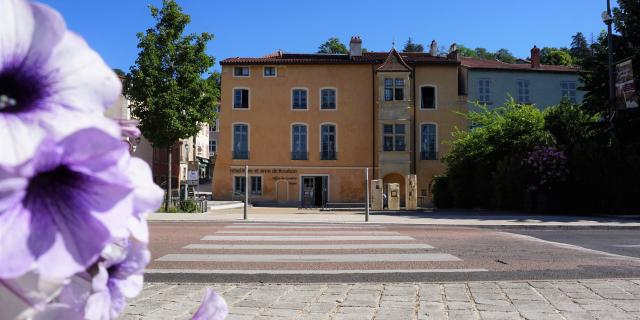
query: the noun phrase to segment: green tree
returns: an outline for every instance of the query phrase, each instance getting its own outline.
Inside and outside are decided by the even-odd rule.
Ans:
[[[424,47],[423,45],[418,43],[414,43],[411,38],[412,37],[409,37],[402,51],[405,52],[424,52]]]
[[[333,54],[345,54],[349,53],[349,52],[346,46],[342,43],[341,43],[339,39],[335,37],[330,37],[326,42],[319,46],[318,51],[318,53]]]
[[[447,185],[446,191],[441,186],[435,189],[445,191],[452,197],[450,202],[457,207],[496,207],[515,209],[522,209],[526,185],[521,162],[524,156],[536,147],[550,145],[553,141],[549,133],[544,130],[544,117],[542,112],[534,106],[516,104],[511,98],[504,106],[490,109],[480,105],[476,106],[479,111],[470,111],[466,116],[474,128],[473,130],[460,129],[454,132],[450,152],[443,158],[447,166],[447,181],[439,180]],[[434,194],[434,201],[446,194]]]
[[[555,65],[573,65],[573,59],[571,55],[568,50],[569,49],[563,48],[552,48],[546,47],[541,50],[540,57],[540,61],[542,64]]]
[[[584,101],[584,105],[588,110],[594,114],[603,113],[610,109],[609,98],[608,57],[608,51],[607,34],[603,31],[599,36],[597,40],[591,47],[592,55],[583,60],[581,64],[584,71],[582,75],[582,79],[584,84],[583,89],[587,92]],[[617,33],[612,35],[613,48],[612,49],[614,61],[618,61],[635,55],[636,59],[633,65],[636,83],[640,83],[640,63],[636,62],[640,54],[640,19],[638,16],[640,13],[640,1],[636,0],[618,0],[619,7],[614,9],[614,26]]]
[[[477,57],[484,60],[494,60],[495,58],[495,54],[490,52],[485,48],[476,48],[475,51]]]
[[[508,50],[503,48],[495,52],[495,59],[502,62],[509,63],[515,63],[516,59],[514,55]]]
[[[574,62],[579,63],[585,59],[590,56],[591,52],[589,46],[585,37],[581,32],[577,32],[573,37],[572,35],[572,41],[570,51],[571,55],[573,58]]]
[[[200,124],[213,121],[215,114],[213,106],[216,98],[214,82],[203,79],[202,75],[209,73],[214,63],[214,58],[205,53],[207,43],[214,37],[210,33],[194,34],[183,34],[190,21],[190,16],[182,12],[182,8],[173,0],[163,0],[162,9],[149,5],[152,16],[156,22],[155,26],[137,34],[139,53],[135,65],[131,67],[125,83],[125,93],[131,102],[132,114],[140,120],[140,128],[145,137],[157,148],[166,148],[168,159],[168,173],[166,211],[171,197],[171,161],[172,147],[177,141],[197,134],[200,129]]]
[[[475,51],[463,45],[458,45],[457,48],[459,53],[464,57],[477,57],[477,55]]]

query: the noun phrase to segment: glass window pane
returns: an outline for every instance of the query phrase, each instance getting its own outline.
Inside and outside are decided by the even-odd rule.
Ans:
[[[384,133],[387,134],[393,134],[393,125],[384,125]]]
[[[403,87],[404,85],[404,79],[398,78],[396,78],[395,81],[395,86],[398,87]]]
[[[395,133],[398,134],[404,134],[405,132],[405,125],[403,124],[396,124],[395,127]]]
[[[384,93],[384,100],[387,101],[392,101],[393,99],[393,89],[391,88],[385,88]]]
[[[389,78],[385,78],[384,81],[384,86],[387,87],[393,87],[393,79]]]
[[[399,135],[395,137],[395,151],[405,151],[405,140],[403,135]]]
[[[393,136],[384,136],[383,150],[386,151],[393,151]]]
[[[404,89],[402,88],[396,88],[395,91],[395,100],[404,100]]]

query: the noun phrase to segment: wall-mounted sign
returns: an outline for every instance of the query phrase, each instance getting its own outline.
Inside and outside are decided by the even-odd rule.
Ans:
[[[628,59],[621,62],[616,65],[616,79],[615,83],[616,93],[616,107],[619,109],[638,108],[639,104],[639,98],[638,93],[634,79],[633,66],[633,59]]]
[[[249,173],[252,174],[297,174],[298,170],[294,169],[274,168],[249,168]],[[244,173],[244,169],[242,168],[231,168],[230,171],[232,173]]]
[[[189,170],[187,176],[187,181],[189,185],[198,185],[199,183],[199,172],[196,170]]]

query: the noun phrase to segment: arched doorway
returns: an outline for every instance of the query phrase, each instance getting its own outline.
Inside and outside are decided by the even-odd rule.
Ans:
[[[405,201],[405,178],[403,175],[396,173],[389,173],[383,177],[383,184],[392,183],[398,183],[400,187],[400,201],[401,205],[404,205]]]

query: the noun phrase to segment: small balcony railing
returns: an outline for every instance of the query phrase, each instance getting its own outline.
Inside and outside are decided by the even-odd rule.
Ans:
[[[234,160],[248,160],[249,158],[249,151],[240,151],[234,150],[232,154]]]
[[[333,151],[321,151],[320,154],[320,159],[323,160],[337,160],[337,152]]]
[[[421,160],[437,160],[437,152],[433,151],[421,151]]]
[[[294,160],[308,160],[308,152],[298,151],[294,151],[292,152],[291,153],[291,159]]]

